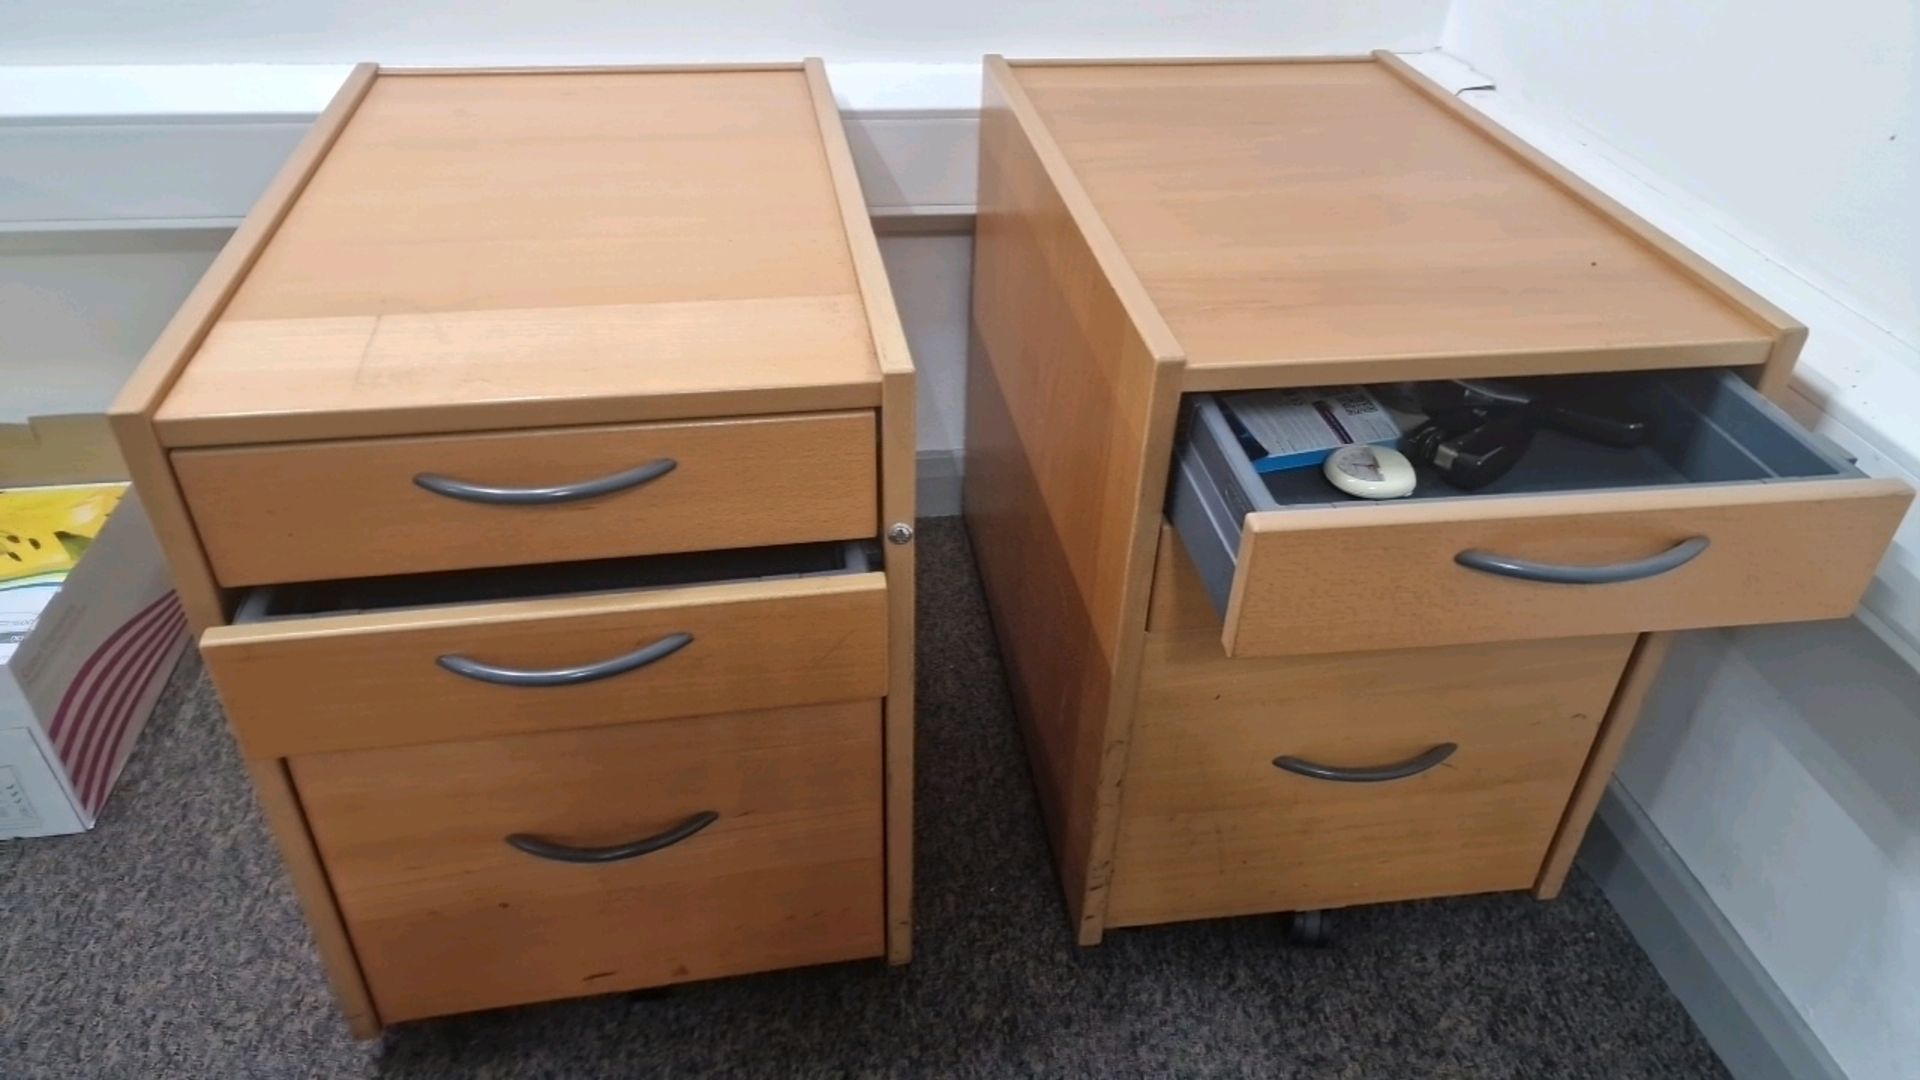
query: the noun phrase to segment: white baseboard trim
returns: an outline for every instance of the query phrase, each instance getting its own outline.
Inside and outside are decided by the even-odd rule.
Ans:
[[[1579,856],[1579,865],[1594,880],[1732,1075],[1740,1080],[1846,1080],[1846,1076],[1674,850],[1668,846],[1642,807],[1616,782],[1608,788]]]
[[[917,456],[917,517],[943,517],[960,515],[962,507],[962,454],[959,450],[937,449],[921,449]]]

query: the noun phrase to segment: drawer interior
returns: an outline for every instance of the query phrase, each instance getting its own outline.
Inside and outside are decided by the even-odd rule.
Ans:
[[[1429,466],[1419,465],[1413,500],[1484,500],[1543,494],[1862,476],[1847,457],[1806,431],[1736,375],[1723,370],[1695,369],[1665,372],[1564,376],[1567,391],[1611,395],[1651,423],[1648,441],[1634,448],[1609,447],[1549,428],[1538,431],[1529,450],[1506,476],[1477,491],[1465,492],[1451,485]],[[1224,610],[1246,514],[1304,508],[1337,508],[1363,514],[1377,502],[1347,496],[1332,487],[1317,466],[1261,474],[1238,438],[1216,394],[1194,394],[1185,399],[1167,514],[1187,545],[1217,607]]]
[[[880,557],[871,541],[813,543],[731,550],[697,552],[267,586],[247,590],[233,617],[237,625],[278,619],[525,599],[870,572],[880,566]]]

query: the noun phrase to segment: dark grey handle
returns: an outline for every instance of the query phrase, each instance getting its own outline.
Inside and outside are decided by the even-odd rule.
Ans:
[[[1679,568],[1705,552],[1710,543],[1707,537],[1695,536],[1682,541],[1666,551],[1637,561],[1596,566],[1572,566],[1541,563],[1474,549],[1461,551],[1454,560],[1460,565],[1487,573],[1524,580],[1560,584],[1610,584],[1651,578]]]
[[[658,834],[627,843],[601,847],[578,847],[545,840],[529,834],[516,833],[505,837],[506,843],[518,850],[543,859],[567,863],[596,864],[623,861],[661,850],[686,840],[718,820],[718,812],[702,811],[676,826]]]
[[[415,476],[412,481],[421,488],[443,496],[463,501],[492,505],[545,505],[585,500],[634,488],[659,478],[674,470],[678,464],[674,459],[663,458],[611,475],[575,483],[531,488],[501,487],[472,483],[437,474],[423,473]]]
[[[497,685],[525,687],[555,687],[591,682],[626,673],[647,666],[691,644],[694,639],[692,634],[676,632],[668,635],[635,651],[602,661],[573,667],[541,670],[514,669],[488,664],[457,654],[439,656],[436,662],[442,668],[460,676]]]
[[[1273,759],[1273,765],[1285,771],[1310,778],[1340,782],[1363,783],[1390,781],[1414,776],[1434,768],[1449,758],[1457,749],[1457,743],[1442,743],[1406,761],[1378,766],[1349,768],[1319,764],[1296,757],[1283,755]]]

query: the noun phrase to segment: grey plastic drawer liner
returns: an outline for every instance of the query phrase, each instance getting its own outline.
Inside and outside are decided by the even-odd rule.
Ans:
[[[1423,467],[1413,499],[1483,500],[1542,494],[1861,476],[1849,458],[1823,439],[1809,433],[1740,378],[1727,371],[1705,369],[1613,377],[1654,420],[1655,434],[1647,445],[1629,450],[1601,447],[1555,431],[1540,431],[1531,449],[1510,474],[1479,492],[1463,494]],[[1377,503],[1339,495],[1316,467],[1269,474],[1257,474],[1213,394],[1193,394],[1182,402],[1182,424],[1170,479],[1167,515],[1186,547],[1217,610],[1224,616],[1236,569],[1245,515],[1301,508],[1336,508],[1362,514]]]
[[[247,592],[236,611],[235,624],[292,618],[561,596],[576,596],[740,582],[866,573],[879,567],[879,556],[872,541],[817,543],[442,572],[427,574],[255,587]]]

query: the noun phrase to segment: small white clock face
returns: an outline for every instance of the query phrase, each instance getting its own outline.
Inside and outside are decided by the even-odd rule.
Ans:
[[[1342,491],[1361,498],[1384,499],[1404,497],[1413,492],[1416,480],[1415,470],[1407,457],[1395,449],[1366,445],[1349,445],[1334,451],[1325,461],[1323,470],[1329,481]]]

